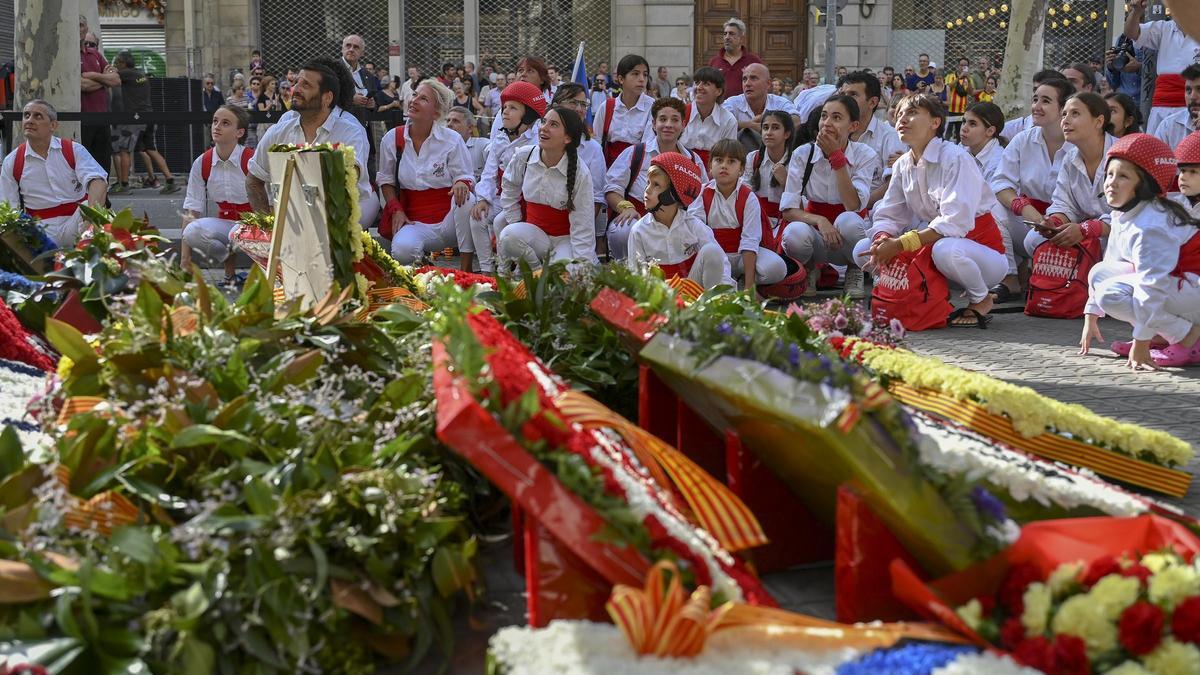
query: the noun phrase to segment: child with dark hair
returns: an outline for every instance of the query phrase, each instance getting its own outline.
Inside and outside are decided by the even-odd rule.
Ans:
[[[593,125],[605,154],[606,163],[610,168],[618,156],[629,146],[649,140],[652,116],[651,107],[656,100],[645,93],[649,76],[649,65],[644,57],[631,54],[623,57],[618,63],[615,82],[620,86],[620,95],[606,100],[604,105],[593,111]]]
[[[607,227],[607,215],[605,211],[605,181],[607,168],[599,142],[591,136],[585,124],[584,134],[578,149],[579,160],[583,162],[591,176],[594,201],[595,234],[597,253],[607,253],[607,243],[604,235]],[[552,106],[568,108],[582,118],[586,115],[588,107],[588,92],[584,86],[573,82],[563,82],[555,89]]]
[[[1119,139],[1127,134],[1141,132],[1141,112],[1133,98],[1126,94],[1115,92],[1104,96],[1109,108],[1113,129],[1112,134]]]
[[[1113,342],[1111,350],[1127,358],[1127,365],[1132,370],[1200,365],[1200,257],[1200,226],[1179,203],[1165,198],[1165,188],[1175,179],[1178,159],[1169,146],[1155,137],[1141,133],[1127,135],[1112,145],[1107,156],[1104,183],[1104,197],[1113,210],[1104,260],[1094,266],[1089,277],[1089,293],[1079,353],[1088,354],[1093,339],[1103,340],[1097,319],[1107,315],[1133,325],[1132,342]],[[1187,155],[1188,162],[1200,158]]]
[[[789,164],[796,133],[793,118],[786,111],[770,111],[763,116],[761,128],[762,147],[749,153],[743,178],[759,198],[759,203],[771,226],[776,227],[781,216],[780,204],[786,184]]]
[[[709,151],[720,140],[737,138],[737,121],[731,113],[718,103],[723,93],[724,75],[718,69],[706,66],[696,70],[693,101],[686,106],[685,119],[685,129],[680,141],[698,154],[709,169]]]
[[[209,131],[214,145],[193,162],[183,205],[185,222],[182,233],[180,264],[185,271],[190,271],[193,256],[198,254],[205,263],[224,263],[225,273],[224,285],[235,283],[235,266],[231,248],[230,234],[243,213],[251,210],[246,190],[246,176],[253,150],[245,147],[243,141],[250,124],[249,114],[243,107],[225,104],[214,112]],[[215,216],[207,216],[209,201],[216,205]]]

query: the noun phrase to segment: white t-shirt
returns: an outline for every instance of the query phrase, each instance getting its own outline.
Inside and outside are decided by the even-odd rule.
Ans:
[[[245,175],[242,171],[241,159],[244,152],[255,152],[239,144],[234,147],[228,159],[222,160],[214,147],[211,157],[211,169],[207,184],[203,178],[203,162],[205,158],[204,153],[194,161],[189,174],[187,189],[182,210],[205,214],[209,202],[227,202],[237,204],[248,203]]]

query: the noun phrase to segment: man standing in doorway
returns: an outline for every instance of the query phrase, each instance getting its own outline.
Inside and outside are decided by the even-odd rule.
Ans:
[[[116,69],[109,65],[105,58],[98,50],[99,44],[95,36],[90,33],[86,17],[81,14],[79,18],[81,71],[81,88],[80,111],[86,113],[109,113],[109,101],[108,88],[121,86],[120,77]],[[108,124],[90,123],[84,121],[80,128],[80,141],[100,166],[107,170],[111,160],[111,147],[110,130]]]
[[[371,87],[374,79],[363,66],[361,61],[365,50],[365,42],[361,36],[352,34],[345,37],[342,44],[342,61],[352,75],[355,88],[353,99],[353,105],[348,111],[363,124],[366,130],[371,152],[368,164],[369,175],[373,176],[375,168],[375,143],[367,119],[368,112],[376,107],[375,94]]]
[[[711,59],[708,65],[722,71],[725,78],[725,87],[723,93],[726,98],[742,94],[742,78],[745,67],[751,64],[761,64],[763,60],[745,48],[746,30],[746,24],[738,18],[731,18],[724,24],[723,39],[723,49]]]

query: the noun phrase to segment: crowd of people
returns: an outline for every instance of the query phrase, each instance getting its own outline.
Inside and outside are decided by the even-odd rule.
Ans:
[[[388,83],[406,121],[375,138],[364,112],[389,105],[373,88],[380,73],[364,61],[362,37],[346,36],[341,57],[317,57],[284,75],[281,88],[265,75],[261,60],[251,63],[251,88],[260,97],[286,91],[276,123],[259,131],[250,124],[248,98],[225,99],[214,111],[211,148],[195,161],[188,182],[182,261],[223,262],[232,281],[230,231],[242,211],[269,212],[271,172],[265,148],[277,143],[338,143],[354,147],[363,227],[376,227],[397,260],[407,265],[446,248],[457,248],[463,269],[510,274],[522,260],[535,268],[561,259],[589,265],[605,258],[652,265],[710,288],[724,284],[783,301],[813,296],[819,284],[840,282],[849,298],[865,298],[867,275],[873,277],[872,307],[913,330],[940,325],[987,328],[995,303],[1024,297],[1029,314],[1064,318],[1086,316],[1081,352],[1099,337],[1097,317],[1112,316],[1133,325],[1133,341],[1112,344],[1134,369],[1200,364],[1200,46],[1170,21],[1142,23],[1143,0],[1133,2],[1120,44],[1155,54],[1156,82],[1144,131],[1138,100],[1123,92],[1107,92],[1090,64],[1074,63],[1035,74],[1028,115],[1009,119],[987,98],[994,89],[994,59],[959,60],[957,70],[944,78],[926,56],[901,77],[864,70],[841,72],[836,83],[820,83],[811,72],[793,93],[743,46],[745,24],[734,18],[726,24],[724,49],[686,81],[673,83],[638,54],[624,55],[610,74],[602,63],[591,86],[562,81],[557,70],[533,54],[519,60],[513,73],[448,64],[432,79],[412,67],[403,83]],[[26,143],[5,159],[0,196],[42,217],[57,241],[69,246],[79,227],[76,203],[104,201],[107,177],[91,150],[54,137],[55,111],[42,101],[25,106]],[[138,146],[113,134],[119,177]],[[962,292],[966,305],[951,312],[946,288]],[[115,66],[124,83],[129,63]]]

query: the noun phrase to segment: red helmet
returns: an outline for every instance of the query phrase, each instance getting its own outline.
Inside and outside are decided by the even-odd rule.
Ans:
[[[1145,171],[1157,184],[1159,194],[1163,195],[1175,179],[1178,162],[1175,155],[1167,144],[1156,137],[1143,133],[1132,133],[1119,139],[1110,148],[1106,161],[1118,158],[1130,161]]]
[[[530,83],[522,81],[518,81],[506,86],[501,95],[501,104],[513,101],[523,104],[528,109],[534,111],[539,119],[543,118],[546,112],[547,104],[543,92],[536,86]]]
[[[679,153],[673,152],[667,152],[658,155],[651,160],[651,166],[656,166],[666,172],[677,195],[683,207],[687,208],[700,194],[702,186],[699,167],[692,160]]]
[[[1185,137],[1175,149],[1175,155],[1179,165],[1190,164],[1200,164],[1200,131],[1196,131]]]

